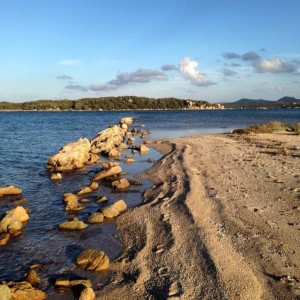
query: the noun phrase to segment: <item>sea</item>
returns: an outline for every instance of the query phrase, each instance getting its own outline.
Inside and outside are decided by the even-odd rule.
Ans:
[[[7,244],[0,247],[0,281],[21,280],[30,266],[34,264],[39,264],[38,272],[41,277],[40,288],[49,294],[48,299],[74,299],[71,293],[60,294],[54,287],[55,279],[61,277],[79,277],[92,279],[94,290],[100,289],[111,276],[110,271],[97,273],[79,270],[75,264],[76,257],[85,248],[102,248],[112,260],[116,259],[122,251],[121,239],[114,224],[114,220],[108,219],[100,225],[89,225],[87,229],[80,232],[59,231],[58,224],[75,217],[86,222],[89,215],[102,207],[94,200],[101,195],[107,195],[108,205],[120,199],[124,200],[130,208],[141,204],[144,191],[154,184],[142,178],[143,186],[131,186],[129,190],[124,192],[115,192],[106,183],[101,183],[99,189],[86,197],[90,200],[85,209],[76,213],[65,212],[62,199],[63,193],[70,192],[76,193],[79,189],[90,184],[92,178],[100,169],[99,163],[73,172],[63,174],[63,180],[56,181],[50,180],[50,174],[46,167],[48,157],[55,154],[63,145],[77,140],[81,137],[93,138],[100,131],[113,124],[117,124],[120,118],[129,116],[139,120],[133,127],[144,130],[149,128],[150,134],[146,139],[154,140],[208,134],[227,133],[234,129],[275,120],[287,123],[300,123],[300,109],[248,109],[244,110],[138,111],[119,111],[79,112],[75,111],[61,112],[42,112],[38,111],[18,112],[0,112],[0,186],[15,185],[23,190],[22,198],[28,200],[23,206],[29,209],[30,220],[19,236],[11,238]],[[152,166],[162,155],[158,152],[152,149],[146,155],[134,154],[135,164],[122,164],[123,171],[128,172],[126,178],[138,178],[140,174]],[[0,215],[15,207],[14,199],[2,198],[0,202]],[[137,138],[137,143],[143,142]],[[102,161],[108,160],[102,156]],[[129,153],[129,149],[123,156]]]

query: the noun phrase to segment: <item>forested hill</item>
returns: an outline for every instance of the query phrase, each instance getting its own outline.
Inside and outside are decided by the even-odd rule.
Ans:
[[[204,101],[189,100],[172,98],[152,98],[132,96],[124,96],[122,97],[111,97],[91,98],[87,98],[76,100],[42,100],[19,103],[5,102],[0,102],[0,110],[72,110],[81,111],[116,110],[127,110],[150,109],[190,109],[221,108],[217,105]]]

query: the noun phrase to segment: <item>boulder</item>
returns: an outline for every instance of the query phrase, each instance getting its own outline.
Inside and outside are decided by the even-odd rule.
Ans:
[[[112,218],[117,217],[120,213],[117,209],[112,206],[107,206],[109,207],[105,207],[101,209],[102,212],[105,218]]]
[[[84,251],[76,258],[76,262],[77,266],[85,270],[91,270],[96,271],[107,270],[109,267],[109,259],[107,255],[101,250],[93,249],[88,249]]]
[[[15,216],[13,215],[8,214],[4,216],[0,223],[0,233],[10,233],[14,235],[16,235],[22,229],[23,225],[21,221]]]
[[[81,292],[79,300],[92,300],[96,299],[96,297],[95,293],[92,288],[88,287],[82,290],[84,291]]]
[[[77,200],[78,202],[79,198],[77,195],[76,195],[72,193],[65,193],[63,196],[65,202],[70,202],[68,201]]]
[[[8,241],[10,237],[10,236],[9,234],[5,232],[6,233],[0,233],[0,245],[5,245]],[[0,294],[1,296],[1,292]]]
[[[0,196],[13,195],[18,195],[22,194],[22,190],[12,185],[4,187],[0,187]]]
[[[38,286],[36,285],[40,284],[40,280],[41,281],[40,277],[35,270],[35,267],[37,266],[31,266],[29,270],[25,276],[25,281],[29,283],[33,286]]]
[[[23,282],[19,282],[13,283],[10,287],[11,296],[10,300],[42,300],[47,298],[47,295],[42,291],[35,288],[29,283],[25,281],[21,281]]]
[[[149,148],[143,144],[139,146],[139,151],[142,153],[148,152],[149,150]]]
[[[129,181],[125,178],[121,178],[123,179],[117,180],[112,182],[112,186],[116,189],[121,190],[128,188],[130,185]]]
[[[88,223],[92,224],[96,224],[101,223],[104,221],[104,215],[101,213],[99,212],[98,212],[91,214],[88,218]]]
[[[74,198],[70,200],[67,203],[66,208],[65,206],[66,211],[76,211],[84,209],[85,207],[81,205],[79,205],[78,201],[79,200]]]
[[[127,163],[133,163],[136,161],[132,158],[126,158],[124,162]]]
[[[127,208],[127,206],[124,200],[119,200],[113,204],[112,207],[113,207],[119,211],[120,213],[126,210]]]
[[[97,181],[103,179],[110,176],[116,175],[122,172],[122,170],[120,166],[119,165],[115,165],[117,166],[114,166],[106,170],[104,170],[95,175],[94,179],[92,180]]]
[[[80,230],[85,229],[88,225],[84,223],[84,222],[77,219],[78,218],[73,218],[72,220],[64,222],[59,225],[59,228],[65,230]]]
[[[114,148],[112,149],[108,152],[108,156],[111,157],[117,157],[121,156],[121,152],[118,150]]]
[[[62,177],[61,173],[54,173],[51,175],[51,179],[54,180],[61,180],[62,178]]]
[[[120,123],[123,124],[132,125],[133,123],[133,118],[131,117],[125,117],[121,119],[120,118]]]
[[[29,220],[29,216],[24,208],[25,207],[19,206],[16,207],[16,208],[9,210],[5,213],[8,215],[12,215],[18,218],[21,222],[25,222]]]
[[[11,298],[10,299],[11,295],[10,289],[7,285],[1,284],[0,284],[0,299],[3,300],[10,300]]]
[[[53,171],[62,171],[75,169],[82,168],[89,161],[90,157],[90,153],[91,144],[89,140],[85,138],[80,138],[79,140],[73,143],[66,144],[58,153],[53,156],[48,158],[47,167]]]

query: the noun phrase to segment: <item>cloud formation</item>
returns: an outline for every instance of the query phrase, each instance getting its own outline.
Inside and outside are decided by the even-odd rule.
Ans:
[[[57,79],[62,80],[70,80],[74,79],[70,76],[66,75],[60,75],[56,77]]]
[[[224,52],[222,55],[223,57],[227,59],[231,59],[240,58],[240,55],[234,52]]]
[[[253,66],[256,72],[261,73],[268,73],[266,72],[275,73],[292,73],[296,72],[296,68],[293,64],[287,63],[280,59],[272,59],[270,60],[257,60],[253,62]]]
[[[170,64],[166,64],[164,65],[160,68],[164,71],[168,71],[175,70],[179,69],[174,65]]]
[[[65,89],[73,90],[82,91],[87,91],[89,90],[85,87],[81,85],[77,84],[72,84],[65,86]]]
[[[237,75],[238,73],[234,71],[227,68],[223,68],[222,70],[221,68],[221,72],[225,75],[223,76],[230,77]]]
[[[251,51],[249,52],[248,52],[244,54],[241,56],[242,60],[247,61],[251,61],[259,59],[261,57],[256,53],[257,52]]]
[[[197,70],[198,64],[198,62],[190,59],[189,57],[184,57],[179,64],[179,68],[178,69],[181,74],[185,79],[190,81],[192,85],[201,86],[207,86],[216,84],[215,82],[206,79],[206,75]]]
[[[151,81],[152,80],[165,80],[167,79],[167,75],[162,72],[157,71],[148,69],[138,69],[138,70],[134,72],[129,72],[117,74],[116,79],[107,82],[108,85],[112,85],[119,86],[126,85],[130,83],[147,83]]]

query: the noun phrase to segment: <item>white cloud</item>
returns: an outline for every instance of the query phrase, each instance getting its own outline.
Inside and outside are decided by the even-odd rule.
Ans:
[[[64,59],[66,60],[62,60],[58,62],[59,65],[68,66],[73,66],[78,65],[80,64],[80,60],[78,59]]]
[[[278,85],[277,87],[276,85],[276,89],[279,93],[280,92],[284,91],[284,87],[280,85]]]
[[[256,72],[260,73],[264,73],[268,72],[273,73],[293,73],[296,71],[296,67],[294,65],[287,63],[280,59],[272,59],[270,60],[258,60],[253,62],[253,66]]]
[[[206,75],[197,70],[198,64],[198,62],[190,59],[189,57],[184,57],[180,63],[179,62],[179,67],[178,69],[181,74],[185,79],[190,81],[192,85],[201,86],[207,86],[212,85],[217,83],[214,82],[206,79]]]
[[[60,75],[56,77],[57,79],[64,80],[70,80],[74,79],[70,76],[66,75]]]

